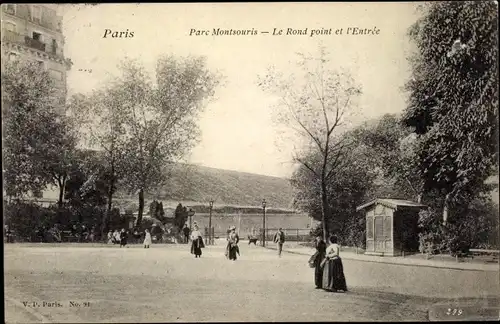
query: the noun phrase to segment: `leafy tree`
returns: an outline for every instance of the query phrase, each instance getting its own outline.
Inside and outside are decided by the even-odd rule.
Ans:
[[[375,196],[397,198],[415,200],[420,202],[423,194],[422,181],[418,168],[418,158],[416,154],[416,148],[418,144],[418,140],[409,127],[405,127],[398,116],[387,114],[374,121],[366,123],[356,128],[355,132],[358,140],[358,144],[366,148],[364,151],[366,158],[370,158],[372,168],[377,168],[381,171],[379,181],[385,185],[383,189],[374,187]],[[395,188],[390,191],[390,187]]]
[[[347,72],[330,69],[328,55],[324,48],[320,48],[320,57],[311,57],[299,53],[300,59],[297,65],[301,68],[303,78],[299,81],[292,74],[287,77],[273,68],[269,69],[268,73],[259,79],[259,84],[263,89],[277,96],[280,100],[276,110],[278,123],[287,125],[298,133],[304,143],[305,150],[296,150],[294,160],[308,170],[316,180],[320,189],[322,222],[325,237],[329,233],[328,220],[333,217],[330,207],[329,186],[333,181],[342,168],[353,142],[347,141],[348,137],[340,136],[342,128],[346,123],[351,110],[355,105],[355,99],[362,91]],[[339,222],[333,222],[331,230],[337,232]]]
[[[165,217],[165,213],[164,211],[162,202],[159,202],[155,200],[153,200],[150,204],[150,210],[149,208],[150,214],[150,216],[155,218],[162,222],[163,223],[165,223],[166,218]]]
[[[485,179],[493,173],[498,160],[497,143],[498,135],[497,121],[498,115],[498,28],[497,3],[490,1],[463,1],[457,2],[441,2],[426,3],[422,8],[424,15],[410,30],[410,36],[418,51],[409,59],[412,65],[413,75],[407,86],[410,96],[409,105],[405,112],[404,120],[407,125],[414,127],[419,139],[417,154],[425,192],[437,192],[442,199],[442,209],[443,221],[447,222],[449,208],[459,210],[460,206],[473,200],[477,193],[487,190],[484,184]]]
[[[106,170],[102,163],[102,159],[97,152],[89,150],[81,150],[75,156],[75,166],[71,171],[66,185],[65,198],[70,206],[74,208],[79,208],[85,205],[98,206],[102,207],[106,205],[107,183],[108,182]]]
[[[182,206],[183,205],[179,203],[176,208],[175,210],[174,217],[174,223],[175,225],[179,230],[182,229],[188,218],[188,215],[187,208]]]
[[[144,206],[144,195],[146,191],[151,190],[165,183],[168,173],[168,168],[171,163],[180,159],[195,143],[199,134],[196,122],[199,114],[208,100],[213,96],[215,87],[219,84],[218,76],[209,72],[203,58],[176,58],[172,56],[163,56],[158,62],[156,72],[156,81],[153,85],[142,66],[133,61],[123,61],[121,66],[122,76],[116,80],[117,90],[113,95],[113,101],[120,105],[126,112],[125,124],[126,130],[126,146],[128,150],[125,158],[127,171],[124,183],[129,191],[138,193],[139,201],[139,210],[137,224],[141,223]]]
[[[106,231],[109,226],[110,214],[113,208],[113,198],[118,186],[118,184],[126,172],[124,160],[126,156],[126,140],[125,121],[127,110],[123,107],[122,102],[115,100],[120,96],[121,90],[118,84],[112,83],[106,85],[103,89],[94,91],[91,95],[85,96],[80,94],[72,97],[69,106],[69,110],[72,114],[72,118],[79,126],[74,128],[80,130],[81,138],[85,141],[88,146],[96,148],[101,156],[105,174],[106,184],[106,192],[107,206],[102,225],[101,231]]]
[[[364,216],[356,211],[356,207],[365,201],[372,187],[377,175],[377,170],[373,169],[370,157],[364,153],[364,148],[361,146],[357,146],[351,150],[350,154],[344,156],[344,165],[336,171],[334,178],[330,178],[327,184],[327,194],[329,206],[328,208],[334,216],[327,219],[327,228],[336,228],[334,233],[346,244],[362,246],[363,242],[363,234],[365,230]],[[322,213],[321,182],[304,166],[300,166],[292,177],[292,185],[296,188],[297,192],[294,202],[296,208],[307,211],[315,220],[322,220]],[[313,164],[314,156],[309,156],[308,164]],[[346,134],[345,137],[350,136],[353,134]],[[319,233],[315,230],[315,234]]]
[[[60,95],[52,80],[46,71],[40,69],[37,63],[26,61],[6,62],[2,69],[2,106],[4,134],[3,140],[4,174],[7,196],[19,197],[30,192],[40,192],[48,185],[55,182],[60,187],[59,204],[61,206],[68,167],[71,159],[71,154],[76,142],[70,131],[66,118],[61,114]]]
[[[157,207],[156,219],[160,220],[164,225],[166,221],[166,219],[165,213],[162,202],[160,202]]]
[[[155,200],[154,200],[150,203],[149,210],[149,215],[152,217],[156,217],[156,212],[158,204],[159,203]]]

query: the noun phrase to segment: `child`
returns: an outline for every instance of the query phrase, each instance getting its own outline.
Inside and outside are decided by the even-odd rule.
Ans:
[[[150,231],[147,228],[145,231],[144,248],[149,248],[152,243],[152,240]]]
[[[126,247],[127,244],[128,234],[124,228],[122,228],[122,230],[120,234],[120,247]]]
[[[108,244],[112,244],[113,242],[113,233],[110,229],[107,235],[107,242]]]

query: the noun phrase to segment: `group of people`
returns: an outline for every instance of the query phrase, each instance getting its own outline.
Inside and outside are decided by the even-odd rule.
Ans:
[[[321,236],[318,236],[315,241],[315,245],[316,251],[309,261],[311,267],[314,267],[314,278],[316,289],[322,289],[329,291],[336,292],[340,290],[346,292],[348,291],[344,274],[342,261],[340,257],[340,247],[337,242],[337,237],[332,235],[329,239],[329,244],[326,243]]]
[[[128,231],[123,228],[122,227],[121,231],[115,230],[114,232],[110,230],[107,235],[107,240],[108,244],[119,244],[121,248],[122,247],[126,247],[128,241],[128,237],[129,235]],[[143,241],[144,248],[149,248],[152,243],[151,232],[147,229],[145,230],[145,234],[144,243]],[[140,234],[136,231],[135,230],[134,235],[136,237]]]
[[[190,251],[196,258],[200,258],[202,254],[202,249],[205,248],[203,237],[198,225],[195,222],[193,229],[190,234],[186,235],[187,231],[183,231],[185,236],[187,236],[186,240],[191,239],[191,247]],[[239,237],[234,226],[229,228],[227,238],[227,244],[225,252],[226,257],[230,260],[235,261],[239,253],[239,249],[238,245],[239,241]]]
[[[240,239],[235,226],[230,226],[227,232],[227,243],[225,253],[226,258],[232,261],[236,261],[240,253],[239,246],[238,246]],[[194,224],[194,230],[192,231],[190,236],[191,240],[191,253],[197,258],[201,257],[202,253],[202,250],[205,246],[202,235],[197,224]],[[278,246],[278,254],[281,258],[282,248],[285,241],[285,235],[281,228],[277,232],[274,237],[274,241]]]

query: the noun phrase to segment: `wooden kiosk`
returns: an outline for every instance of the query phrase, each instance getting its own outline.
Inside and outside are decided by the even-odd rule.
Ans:
[[[405,200],[393,199],[376,199],[372,201],[357,207],[357,211],[366,210],[366,250],[364,254],[384,256],[399,256],[407,252],[417,251],[419,246],[418,231],[418,212],[427,206],[414,202]]]

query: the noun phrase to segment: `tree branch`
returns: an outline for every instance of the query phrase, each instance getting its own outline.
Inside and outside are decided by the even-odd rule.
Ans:
[[[300,163],[310,171],[317,177],[319,178],[319,176],[317,172],[306,162],[297,157],[293,158],[298,162]]]

